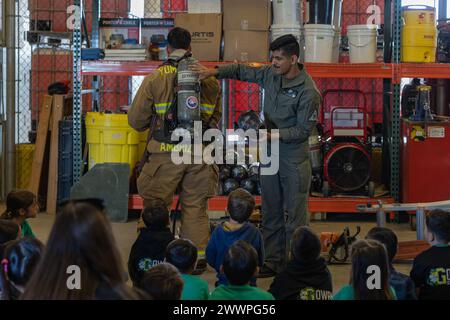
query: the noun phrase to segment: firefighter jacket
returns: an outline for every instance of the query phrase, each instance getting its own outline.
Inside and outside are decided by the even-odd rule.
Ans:
[[[309,158],[309,150],[308,139],[312,130],[317,124],[319,108],[321,100],[321,96],[312,79],[304,69],[303,65],[299,65],[301,72],[297,77],[291,80],[284,79],[281,75],[275,74],[271,66],[264,66],[256,67],[240,64],[233,64],[218,67],[218,79],[222,79],[226,78],[255,83],[261,86],[265,91],[265,97],[263,109],[267,129],[279,129],[280,137],[280,154],[301,162]]]
[[[164,153],[173,151],[174,145],[162,142],[155,138],[163,135],[164,116],[172,104],[175,92],[174,81],[177,76],[177,68],[171,65],[162,65],[152,74],[146,77],[140,87],[136,95],[128,112],[128,122],[131,127],[138,131],[146,131],[151,125],[153,116],[157,116],[153,136],[147,146],[148,153]],[[219,124],[221,116],[221,102],[220,87],[217,79],[211,77],[201,81],[201,89],[200,104],[203,128],[217,128]],[[178,49],[173,51],[169,58],[175,60],[185,55],[186,50]]]

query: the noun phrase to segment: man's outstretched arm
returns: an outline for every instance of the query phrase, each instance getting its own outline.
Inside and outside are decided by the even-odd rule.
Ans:
[[[208,68],[200,64],[197,64],[193,66],[192,65],[191,70],[199,74],[199,79],[204,79],[210,77],[215,77],[218,79],[231,79],[254,83],[264,87],[264,83],[268,72],[271,66],[267,66],[255,65],[255,66],[240,64],[236,64],[222,65],[215,68]]]

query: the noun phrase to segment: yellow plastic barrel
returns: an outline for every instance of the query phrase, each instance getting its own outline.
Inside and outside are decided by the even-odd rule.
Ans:
[[[129,163],[131,171],[140,159],[139,146],[141,138],[139,133],[129,126],[126,114],[109,114],[94,112],[88,112],[86,116],[86,137],[89,148],[89,169],[100,163]]]
[[[433,7],[418,5],[402,6],[402,16],[403,20],[401,52],[401,62],[435,62],[437,42],[437,32],[435,7]]]
[[[33,158],[35,149],[35,144],[16,144],[16,188],[21,189],[26,189],[28,188],[31,175]]]

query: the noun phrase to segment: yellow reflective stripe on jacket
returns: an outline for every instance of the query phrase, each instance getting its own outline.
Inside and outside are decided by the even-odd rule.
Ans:
[[[202,112],[207,114],[209,115],[213,114],[215,107],[215,105],[211,104],[201,104],[201,110]]]
[[[159,104],[155,104],[155,109],[158,114],[163,114],[167,111],[171,104],[172,103],[157,103]],[[215,105],[211,104],[203,104],[199,107],[201,108],[201,112],[209,115],[213,114],[215,107]]]
[[[158,103],[154,105],[156,106],[155,107],[156,113],[160,114],[164,114],[168,109],[170,107],[171,103]]]

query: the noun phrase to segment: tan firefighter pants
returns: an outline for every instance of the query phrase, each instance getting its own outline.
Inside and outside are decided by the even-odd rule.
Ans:
[[[177,165],[172,162],[170,153],[155,153],[150,156],[149,161],[145,164],[137,181],[137,185],[139,193],[144,199],[144,207],[150,201],[156,199],[162,199],[169,207],[172,204],[174,192],[179,184],[180,186],[181,228],[180,237],[190,239],[198,247],[199,253],[199,257],[202,256],[207,245],[210,233],[209,220],[207,214],[207,200],[216,194],[218,182],[218,170],[216,165],[196,164],[183,164]]]

